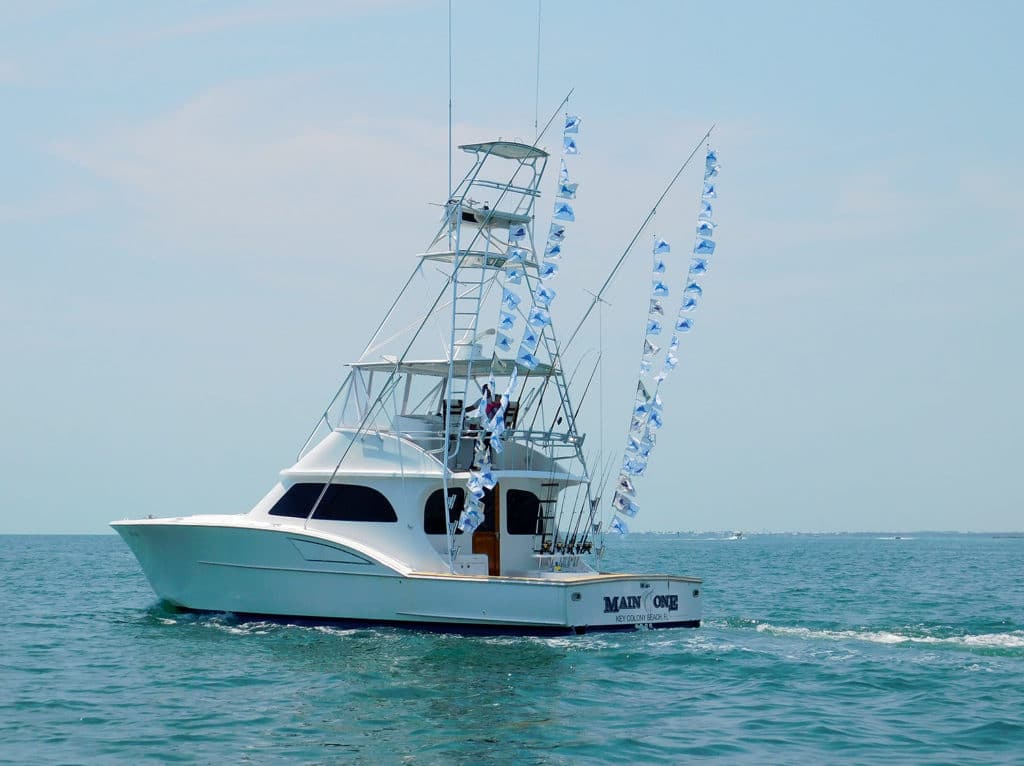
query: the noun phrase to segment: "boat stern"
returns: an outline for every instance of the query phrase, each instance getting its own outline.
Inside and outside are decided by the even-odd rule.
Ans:
[[[566,593],[566,611],[567,623],[579,632],[588,629],[610,629],[636,627],[664,628],[673,627],[700,627],[702,615],[702,582],[699,578],[656,575],[600,575],[569,586]]]

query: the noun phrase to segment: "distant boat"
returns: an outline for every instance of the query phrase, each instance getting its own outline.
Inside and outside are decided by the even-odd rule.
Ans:
[[[701,579],[687,576],[598,573],[587,561],[601,525],[596,517],[603,482],[588,469],[560,348],[550,326],[542,269],[555,269],[559,240],[534,244],[534,204],[549,154],[535,145],[499,140],[459,147],[473,157],[472,167],[450,195],[439,230],[375,332],[291,465],[249,513],[126,520],[111,523],[136,556],[157,595],[173,606],[191,610],[535,632],[652,627],[698,627],[701,619]],[[380,249],[361,257],[394,258],[387,250],[388,222],[367,222],[379,229]],[[528,328],[518,352],[509,344],[516,321]],[[367,326],[368,317],[354,316],[337,331]],[[426,312],[408,305],[425,295]],[[438,328],[443,328],[443,357],[437,353]],[[474,202],[470,195],[487,196],[493,203]]]
[[[732,540],[738,540],[743,539],[743,531],[734,531],[729,539]]]

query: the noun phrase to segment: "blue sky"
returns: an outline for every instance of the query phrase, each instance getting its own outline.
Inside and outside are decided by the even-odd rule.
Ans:
[[[572,110],[584,118],[577,222],[555,321],[570,326],[690,147],[713,122],[721,160],[719,249],[695,328],[665,393],[667,427],[641,491],[645,504],[633,528],[788,530],[1022,529],[1022,373],[1022,115],[1018,40],[1024,13],[1017,3],[606,3],[566,1],[543,4],[540,103],[544,115],[573,87]],[[103,532],[108,520],[127,516],[248,511],[291,460],[328,397],[433,231],[447,176],[447,3],[379,2],[206,3],[42,2],[0,7],[0,532]],[[530,136],[535,113],[536,3],[456,3],[455,8],[455,140]],[[642,251],[616,283],[604,324],[609,364],[602,411],[628,410],[650,267]],[[658,214],[654,228],[669,239],[690,237],[699,178],[686,176]],[[609,445],[621,441],[626,423],[608,414],[604,434]]]

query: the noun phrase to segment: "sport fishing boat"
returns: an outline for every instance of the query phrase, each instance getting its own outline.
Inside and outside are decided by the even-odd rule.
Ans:
[[[111,523],[132,550],[158,597],[175,608],[240,614],[522,632],[574,632],[635,627],[698,627],[701,619],[701,579],[687,576],[599,572],[595,567],[605,530],[626,531],[619,515],[602,529],[599,511],[604,478],[590,472],[570,386],[550,311],[576,192],[565,161],[574,153],[578,119],[567,115],[554,213],[546,241],[538,246],[534,238],[535,207],[549,154],[535,144],[501,140],[460,146],[473,159],[467,174],[449,193],[439,230],[407,281],[297,455],[267,494],[248,513],[125,520]],[[616,510],[635,516],[636,461],[647,457],[632,452],[614,494]],[[640,415],[634,415],[631,433],[645,433]],[[634,408],[661,409],[652,397]],[[413,306],[426,294],[425,312]]]

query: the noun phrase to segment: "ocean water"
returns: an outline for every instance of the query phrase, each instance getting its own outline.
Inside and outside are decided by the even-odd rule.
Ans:
[[[874,536],[755,536],[740,540],[635,535],[611,542],[603,568],[696,574],[704,577],[705,627],[568,637],[465,636],[398,629],[295,624],[173,612],[158,604],[133,557],[117,537],[0,536],[0,764],[184,763],[423,764],[784,763],[1024,764],[1024,539],[948,535]]]

